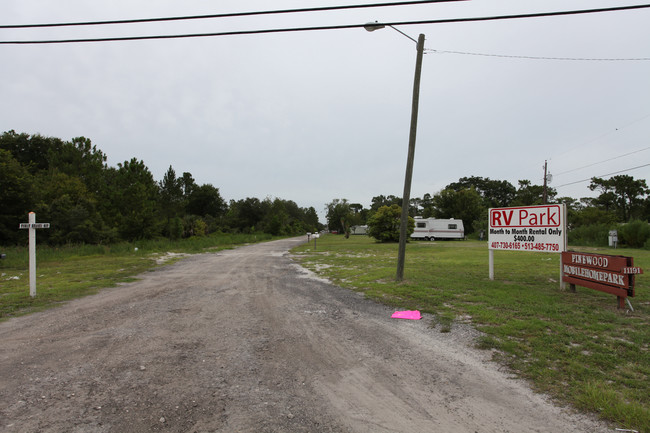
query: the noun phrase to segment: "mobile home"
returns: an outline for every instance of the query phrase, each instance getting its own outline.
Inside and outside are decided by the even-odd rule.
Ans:
[[[432,241],[440,239],[465,239],[463,221],[459,219],[439,219],[415,217],[415,227],[414,231],[411,235],[412,239],[428,240]]]

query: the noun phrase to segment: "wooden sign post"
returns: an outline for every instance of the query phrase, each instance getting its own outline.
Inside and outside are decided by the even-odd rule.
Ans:
[[[30,212],[28,216],[28,223],[21,223],[19,227],[21,229],[29,229],[29,265],[30,287],[30,297],[36,297],[36,254],[35,250],[36,240],[36,229],[47,228],[51,227],[49,223],[36,223],[36,217],[34,212]]]

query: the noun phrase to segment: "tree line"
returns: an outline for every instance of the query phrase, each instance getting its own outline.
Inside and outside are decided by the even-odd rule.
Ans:
[[[570,197],[557,197],[557,191],[553,188],[534,184],[528,180],[519,180],[517,187],[507,181],[474,176],[460,178],[457,182],[453,182],[438,192],[409,200],[409,213],[410,217],[437,218],[454,218],[463,220],[466,234],[471,234],[487,229],[489,208],[538,205],[546,203],[566,203],[569,234],[573,241],[588,245],[606,243],[608,231],[614,228],[620,228],[631,246],[642,247],[650,238],[650,191],[644,179],[636,179],[627,175],[618,175],[607,179],[595,177],[590,180],[589,189],[598,192],[597,197],[586,197],[578,199]],[[326,205],[326,217],[329,228],[346,234],[353,225],[365,225],[382,207],[403,206],[401,197],[380,195],[372,198],[369,209],[358,203],[351,203],[345,198],[334,199]]]
[[[24,235],[17,227],[27,220],[27,212],[35,211],[40,222],[50,222],[52,228],[39,232],[39,240],[52,244],[81,243],[97,244],[158,238],[178,239],[218,232],[250,233],[263,232],[275,235],[297,235],[322,229],[315,208],[300,208],[294,201],[277,198],[248,198],[226,202],[217,188],[210,184],[198,184],[188,171],[178,176],[171,165],[160,181],[156,181],[144,162],[135,158],[109,168],[106,155],[87,138],[78,137],[66,142],[58,138],[20,133],[11,130],[0,135],[0,246],[24,242]],[[558,197],[555,189],[533,184],[528,180],[520,180],[517,187],[506,181],[473,176],[461,178],[437,192],[410,199],[409,216],[462,219],[467,235],[487,229],[487,210],[491,208],[542,204],[545,196],[548,203],[567,203],[569,235],[582,244],[598,243],[593,239],[607,240],[607,231],[624,223],[623,231],[635,226],[638,233],[635,243],[641,246],[650,238],[650,196],[646,180],[619,174],[608,179],[593,177],[588,187],[598,196],[584,198]],[[379,195],[372,198],[369,208],[340,197],[326,204],[327,227],[344,234],[354,225],[366,225],[381,207],[403,206],[401,197]]]
[[[103,244],[165,237],[171,239],[201,236],[216,232],[229,232],[242,233],[263,232],[275,235],[293,235],[321,229],[315,208],[301,208],[294,201],[277,198],[248,198],[226,202],[217,187],[210,184],[198,184],[188,171],[178,176],[171,165],[160,181],[156,181],[142,160],[132,159],[111,167],[107,164],[107,156],[86,137],[78,137],[66,142],[58,138],[18,133],[12,130],[0,135],[0,245],[10,245],[25,241],[19,230],[19,224],[27,221],[27,214],[31,211],[36,213],[38,221],[51,223],[50,230],[39,231],[39,241],[55,245],[69,243]]]

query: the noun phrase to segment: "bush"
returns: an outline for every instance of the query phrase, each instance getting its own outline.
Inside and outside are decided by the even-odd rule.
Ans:
[[[609,232],[612,227],[608,224],[602,223],[600,224],[584,225],[573,229],[568,232],[568,239],[569,245],[594,246],[601,246],[605,247],[608,246],[608,240]]]
[[[381,242],[399,242],[401,219],[401,207],[395,204],[390,206],[383,206],[379,208],[377,212],[368,219],[368,235],[376,239]],[[407,237],[413,233],[415,225],[414,219],[408,216]]]
[[[633,248],[643,248],[650,238],[650,225],[646,222],[638,220],[634,220],[626,224],[621,225],[618,229],[618,236],[620,241],[627,246]]]

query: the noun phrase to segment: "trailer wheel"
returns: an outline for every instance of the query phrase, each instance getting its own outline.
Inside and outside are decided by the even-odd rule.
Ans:
[[[434,240],[435,242],[435,237],[433,236],[432,236],[428,239],[433,242]]]

